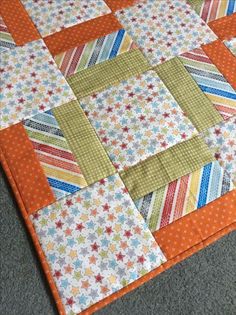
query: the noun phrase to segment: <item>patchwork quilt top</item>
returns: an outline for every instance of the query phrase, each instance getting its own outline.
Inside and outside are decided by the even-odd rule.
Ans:
[[[88,0],[2,0],[0,12],[0,70],[1,74],[0,99],[0,152],[1,162],[18,202],[20,210],[38,253],[58,308],[60,315],[91,314],[236,228],[236,0]]]

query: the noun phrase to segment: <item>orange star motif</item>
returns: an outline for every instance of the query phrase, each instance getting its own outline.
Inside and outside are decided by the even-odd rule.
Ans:
[[[87,279],[86,281],[82,281],[82,288],[87,289],[88,289],[90,285]]]
[[[70,265],[67,265],[64,269],[66,274],[69,273],[70,273],[74,270],[73,269]]]
[[[109,292],[109,289],[105,286],[101,286],[101,291],[104,295],[105,294]]]
[[[90,264],[96,264],[97,259],[94,255],[90,257],[89,256],[89,260]]]

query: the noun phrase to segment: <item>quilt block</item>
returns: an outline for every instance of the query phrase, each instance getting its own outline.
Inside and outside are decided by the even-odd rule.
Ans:
[[[177,55],[181,54],[181,52],[190,50],[202,44],[210,42],[217,38],[214,34],[185,1],[164,1],[148,0],[146,1],[140,1],[135,5],[117,12],[116,15],[121,22],[136,41],[145,55],[153,66],[159,63],[167,60]]]
[[[151,234],[131,199],[124,185],[118,175],[113,175],[70,197],[41,210],[35,214],[31,218],[43,247],[48,256],[48,260],[55,278],[68,314],[77,313],[121,288],[162,264],[166,259]]]
[[[2,76],[1,95],[1,105],[0,107],[3,115],[1,123],[1,128],[6,127],[23,119],[31,116],[35,114],[71,101],[75,98],[70,88],[65,79],[57,68],[54,61],[42,40],[27,43],[24,47],[20,47],[3,52],[0,63]]]
[[[115,167],[119,170],[125,169],[143,160],[152,155],[160,152],[180,142],[189,139],[198,133],[189,120],[185,117],[183,112],[155,72],[149,71],[138,76],[133,77],[109,88],[102,92],[94,94],[86,98],[81,99],[80,103],[97,133]]]
[[[235,131],[236,99],[235,58],[236,18],[234,1],[176,0],[77,1],[57,0],[2,0],[0,12],[0,70],[2,74],[0,116],[0,159],[19,205],[20,210],[33,241],[61,315],[91,314],[233,230],[236,226],[236,180]]]

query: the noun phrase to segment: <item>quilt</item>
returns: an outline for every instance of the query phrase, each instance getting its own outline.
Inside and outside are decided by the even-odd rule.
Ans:
[[[0,160],[18,203],[20,212],[37,251],[60,315],[92,314],[109,303],[134,289],[233,230],[236,224],[236,0],[45,0],[1,0],[0,15],[0,70],[1,74],[0,99]]]

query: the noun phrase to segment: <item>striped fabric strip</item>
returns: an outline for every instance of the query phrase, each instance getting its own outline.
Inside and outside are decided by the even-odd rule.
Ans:
[[[201,7],[200,11],[200,15],[202,19],[208,23],[209,22],[215,20],[219,18],[233,14],[236,10],[236,1],[234,0],[204,0]]]
[[[84,45],[73,48],[56,56],[55,55],[55,60],[62,73],[67,77],[91,66],[99,63],[113,58],[120,54],[128,51],[135,47],[135,46],[131,38],[124,29],[120,29],[120,30],[107,35],[97,39],[89,42]]]
[[[14,48],[16,46],[14,41],[10,33],[1,16],[0,17],[0,52],[5,51],[3,50]]]
[[[54,193],[57,200],[79,190],[87,185],[87,184],[74,157],[60,128],[51,110],[49,110],[24,121],[23,123],[26,131],[33,145],[33,147],[36,153],[50,185]]]
[[[235,188],[234,187],[229,174],[221,167],[217,161],[215,161],[206,165],[200,169],[194,172],[184,176],[155,191],[136,201],[136,205],[146,221],[151,231],[155,231],[165,226],[191,212],[202,207]]]
[[[223,117],[225,119],[236,115],[236,93],[235,91],[205,53],[201,48],[199,48],[183,54],[179,57],[183,63],[186,69],[190,74],[196,82],[202,91],[203,91]]]

